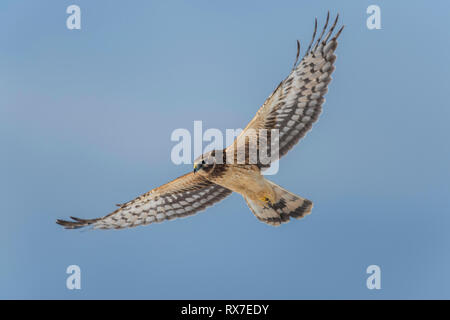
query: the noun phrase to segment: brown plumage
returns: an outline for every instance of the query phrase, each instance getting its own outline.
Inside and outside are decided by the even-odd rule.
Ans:
[[[263,146],[259,143],[261,131],[268,134],[266,141],[270,141],[272,130],[278,130],[278,151],[270,143],[264,147],[269,155],[271,150],[283,157],[311,128],[313,123],[318,119],[331,78],[336,58],[334,53],[338,45],[337,40],[344,27],[334,33],[338,20],[338,15],[328,31],[329,13],[324,28],[315,43],[315,36],[317,32],[317,18],[315,24],[313,36],[304,57],[299,62],[300,43],[298,42],[296,61],[288,77],[280,83],[232,145],[223,150],[216,150],[203,155],[194,162],[194,171],[150,191],[133,200],[119,206],[117,210],[102,218],[90,219],[71,218],[74,221],[57,220],[57,223],[66,228],[73,229],[91,225],[95,228],[106,229],[117,229],[137,226],[191,215],[208,207],[223,199],[233,192],[241,193],[251,210],[260,221],[273,225],[277,225],[289,221],[291,217],[298,219],[310,213],[312,208],[312,202],[288,191],[264,178],[261,172],[270,165],[258,158],[256,162],[251,162],[249,156],[249,141],[256,140],[258,152]],[[238,162],[238,153],[242,148],[246,149],[244,162]]]

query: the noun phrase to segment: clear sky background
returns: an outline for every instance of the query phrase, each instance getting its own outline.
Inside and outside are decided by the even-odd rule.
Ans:
[[[442,1],[183,1],[20,1],[4,0],[0,2],[0,257],[0,298],[113,298],[184,299],[417,298],[450,298],[450,173],[449,38],[450,3]],[[323,25],[327,10],[340,13],[346,28],[341,36],[335,73],[327,95],[324,110],[313,130],[280,163],[280,173],[269,178],[291,191],[315,201],[312,215],[277,228],[258,222],[237,193],[194,217],[120,231],[66,231],[53,222],[72,215],[86,218],[102,216],[114,209],[114,204],[124,202],[193,169],[190,165],[175,166],[170,159],[172,130],[179,128],[193,129],[193,120],[203,120],[203,128],[243,128],[274,88],[288,73],[295,57],[297,38],[306,46],[312,34],[315,16]],[[66,8],[75,3],[82,9],[82,30],[66,29]],[[73,264],[81,266],[82,290],[66,289],[66,267]],[[368,30],[366,8],[373,3],[381,7],[382,30]],[[381,266],[381,290],[366,289],[366,268],[373,264]]]

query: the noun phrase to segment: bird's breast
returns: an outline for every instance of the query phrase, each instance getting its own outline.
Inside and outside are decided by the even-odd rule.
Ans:
[[[212,172],[209,177],[209,180],[233,191],[247,196],[251,194],[259,192],[267,187],[263,177],[260,172],[260,169],[255,165],[222,165],[222,167],[215,168],[215,172]]]

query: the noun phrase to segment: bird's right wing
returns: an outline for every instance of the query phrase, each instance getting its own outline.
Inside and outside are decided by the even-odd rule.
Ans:
[[[270,149],[271,130],[278,130],[278,156],[276,160],[284,155],[309,131],[321,112],[324,98],[331,80],[331,76],[335,68],[334,64],[336,59],[335,51],[338,45],[337,40],[343,28],[342,27],[333,35],[338,19],[338,15],[327,33],[329,17],[328,13],[325,25],[316,42],[317,20],[315,22],[315,28],[311,42],[304,56],[297,65],[297,61],[288,77],[280,83],[258,111],[256,115],[237,138],[231,146],[226,149],[227,154],[235,153],[235,159],[238,150],[244,148],[248,149],[250,140],[257,144],[258,155],[261,148],[259,144],[262,131],[267,137],[263,147]],[[270,156],[270,150],[265,150],[264,154]],[[297,60],[299,55],[300,47],[298,42]],[[263,165],[258,162],[261,168],[271,165]],[[248,151],[244,152],[247,156]]]
[[[119,229],[131,227],[169,220],[179,217],[184,217],[189,216],[210,206],[228,196],[232,191],[207,180],[200,175],[191,172],[172,181],[160,187],[154,189],[133,200],[119,206],[119,208],[110,214],[100,218],[90,219],[83,219],[71,217],[73,221],[57,220],[58,224],[68,229],[75,229],[91,225],[97,229]]]

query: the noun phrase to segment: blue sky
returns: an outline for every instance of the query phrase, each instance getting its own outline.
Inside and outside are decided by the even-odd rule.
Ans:
[[[0,226],[0,298],[44,298],[75,299],[86,298],[189,299],[416,298],[450,298],[450,178],[449,109],[448,100],[450,66],[448,62],[450,5],[444,2],[408,1],[173,1],[134,1],[132,5],[121,1],[3,1],[0,5],[0,193],[2,222]],[[323,24],[327,11],[340,13],[346,27],[337,50],[337,65],[320,120],[309,134],[280,163],[280,172],[269,178],[289,190],[314,201],[314,212],[304,219],[275,228],[261,223],[252,215],[241,196],[235,194],[214,207],[192,217],[123,231],[76,231],[60,229],[53,221],[69,216],[96,217],[110,212],[116,203],[125,202],[192,169],[189,165],[176,166],[170,161],[171,133],[175,128],[193,129],[193,120],[202,120],[204,128],[243,128],[278,83],[287,75],[295,58],[296,38],[306,45],[312,35],[314,16]],[[66,29],[66,8],[75,3],[82,9],[82,30]],[[73,264],[81,266],[82,290],[66,289],[66,267]],[[381,290],[366,289],[366,268],[374,263],[382,268]],[[368,30],[366,8],[373,3],[381,7],[382,30]]]

